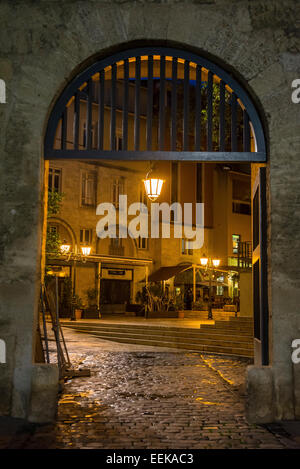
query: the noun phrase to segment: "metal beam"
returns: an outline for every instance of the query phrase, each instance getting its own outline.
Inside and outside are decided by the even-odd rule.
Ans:
[[[231,162],[266,162],[266,154],[263,152],[188,152],[166,151],[157,151],[153,152],[149,151],[104,151],[92,150],[88,151],[84,150],[60,150],[46,149],[45,154],[45,160],[56,159],[56,160],[63,159],[93,160],[128,160],[145,161],[149,160],[192,161]]]

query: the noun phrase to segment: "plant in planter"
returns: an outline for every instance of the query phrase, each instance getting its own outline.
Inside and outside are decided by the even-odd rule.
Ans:
[[[100,317],[100,314],[97,302],[98,298],[98,293],[96,288],[88,288],[90,289],[86,290],[86,294],[88,302],[88,306],[85,310],[85,317],[88,318],[96,318],[96,319]]]
[[[183,301],[181,295],[176,295],[173,293],[168,292],[164,292],[160,284],[153,284],[146,287],[146,297],[145,304],[147,304],[148,309],[148,313],[153,314],[151,313],[158,314],[166,315],[163,317],[177,317],[178,311],[183,309]]]
[[[193,311],[201,311],[205,310],[205,309],[204,305],[202,301],[197,301],[193,303],[192,307]]]
[[[184,303],[183,299],[181,295],[177,295],[175,298],[175,303],[174,301],[175,308],[178,314],[178,318],[184,318]]]
[[[138,290],[135,296],[135,302],[138,304],[143,304],[143,300],[144,300],[142,291],[139,290],[139,292]]]
[[[91,288],[87,290],[86,293],[88,300],[88,305],[90,308],[97,307],[97,290],[95,288]]]
[[[83,304],[82,299],[78,296],[80,295],[74,294],[72,300],[72,306],[75,312],[75,318],[77,319],[81,319],[82,317],[82,312]]]
[[[72,283],[70,277],[66,277],[63,282],[63,291],[61,300],[60,305],[60,316],[63,317],[71,317],[72,315],[72,305],[73,307],[72,300]]]

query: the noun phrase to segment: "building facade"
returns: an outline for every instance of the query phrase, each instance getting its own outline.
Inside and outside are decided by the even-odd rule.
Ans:
[[[201,268],[200,259],[206,255],[220,260],[219,271],[215,273],[215,279],[220,278],[220,284],[212,287],[214,299],[231,302],[239,296],[239,274],[248,272],[251,280],[251,203],[250,198],[251,178],[249,165],[233,165],[229,166],[199,163],[169,162],[156,164],[156,170],[165,181],[158,203],[171,205],[175,193],[178,204],[191,203],[194,209],[196,202],[204,204],[203,247],[196,249],[191,249],[191,241],[184,237],[184,229],[180,238],[174,238],[174,220],[170,211],[170,237],[162,238],[162,227],[160,222],[160,238],[151,238],[151,204],[146,194],[143,181],[149,165],[145,162],[85,162],[51,161],[48,172],[48,190],[63,194],[59,213],[48,217],[48,230],[57,234],[61,244],[70,245],[70,253],[64,256],[50,256],[48,268],[61,267],[72,280],[73,290],[83,301],[83,305],[88,306],[87,290],[95,289],[100,313],[125,312],[126,304],[135,304],[149,278],[162,267],[191,266],[189,274],[184,280],[174,274],[164,282],[171,295],[177,287],[177,294],[183,298],[188,288],[194,289],[194,301],[200,307],[204,296],[209,294],[207,280],[203,275],[205,268]],[[127,206],[141,201],[148,208],[148,237],[120,237],[99,239],[96,229],[100,217],[96,214],[98,203],[112,203],[116,210],[117,234],[119,230],[119,195],[127,195]],[[74,267],[74,257],[81,252],[81,246],[91,246],[90,256],[79,259]],[[243,315],[253,316],[252,305],[248,303],[242,305]],[[198,277],[194,288],[192,273],[192,265],[197,266]],[[242,288],[252,290],[252,286],[249,282]],[[128,224],[135,217],[128,215]],[[249,249],[242,254],[241,247]]]

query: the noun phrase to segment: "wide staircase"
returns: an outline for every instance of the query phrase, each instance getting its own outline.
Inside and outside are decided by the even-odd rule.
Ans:
[[[213,353],[253,358],[253,320],[250,318],[242,318],[240,317],[227,320],[216,320],[214,324],[201,324],[201,328],[195,328],[168,326],[133,324],[127,323],[103,322],[91,323],[82,321],[78,323],[63,321],[63,325],[73,329],[81,333],[87,333],[102,339],[123,343],[164,347],[182,349],[198,352]]]

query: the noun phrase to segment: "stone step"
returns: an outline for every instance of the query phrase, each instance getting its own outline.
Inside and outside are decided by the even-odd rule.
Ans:
[[[210,329],[202,329],[201,333],[204,334],[209,334],[227,336],[235,336],[248,337],[253,338],[253,331],[238,330],[230,329],[226,330],[222,329],[217,329],[219,328],[213,329],[214,328]]]
[[[201,328],[197,329],[197,328],[182,327],[157,325],[149,325],[122,323],[105,323],[100,321],[96,323],[86,322],[82,322],[75,324],[69,321],[63,321],[62,319],[61,324],[66,325],[73,326],[78,325],[86,327],[107,328],[116,327],[123,330],[130,329],[151,330],[155,330],[162,331],[160,330],[183,331],[192,333],[198,330],[206,330],[213,331],[223,329],[228,333],[232,330],[232,333],[238,333],[242,332],[248,333],[253,336],[253,331],[251,327],[245,327],[241,325],[238,328],[237,326],[229,327],[227,326],[227,322],[220,322],[224,324],[224,328],[219,325],[211,324],[201,324]]]
[[[76,325],[70,324],[65,324],[66,327],[77,328],[83,329],[87,331],[95,330],[128,333],[136,333],[158,335],[172,335],[188,337],[208,336],[229,337],[239,337],[252,338],[254,334],[245,332],[241,333],[239,331],[233,330],[232,331],[228,330],[224,331],[220,329],[205,329],[205,330],[201,328],[197,329],[190,329],[184,328],[170,329],[166,327],[159,328],[147,326],[138,328],[134,326],[122,327],[118,327],[118,325],[112,325],[109,327],[103,327],[99,325],[86,325],[80,324]]]
[[[245,357],[252,358],[253,356],[253,350],[248,348],[242,347],[235,345],[225,346],[221,344],[215,345],[209,345],[196,343],[192,343],[165,341],[158,341],[144,338],[140,339],[135,338],[121,337],[112,336],[108,337],[107,336],[103,337],[99,333],[95,334],[90,334],[101,339],[120,343],[124,343],[140,345],[147,345],[157,347],[163,347],[181,349],[198,352],[214,353],[228,355]],[[84,330],[83,333],[87,333]]]
[[[252,324],[233,324],[229,322],[225,321],[221,321],[223,322],[219,322],[211,323],[212,324],[207,323],[201,324],[201,328],[218,328],[223,329],[244,330],[250,330],[254,327],[253,326]]]
[[[225,328],[210,326],[212,327],[203,327],[201,326],[202,333],[203,332],[208,332],[215,333],[243,335],[253,336],[253,329],[239,328]]]
[[[208,318],[208,311],[184,311],[184,318],[187,319],[195,319],[207,320]],[[217,311],[213,310],[213,316],[214,320],[225,320],[227,321],[235,317],[235,313],[222,312],[217,310]]]
[[[252,335],[240,334],[232,333],[221,333],[218,331],[203,331],[200,329],[191,329],[179,328],[176,330],[170,330],[167,328],[153,328],[149,326],[142,328],[129,327],[125,328],[120,328],[116,326],[106,327],[95,325],[85,326],[80,324],[76,325],[71,325],[67,324],[66,327],[87,332],[102,332],[106,334],[112,334],[116,333],[130,335],[130,334],[148,336],[171,337],[176,337],[189,340],[194,339],[199,340],[203,339],[222,340],[227,340],[245,342],[252,340]]]
[[[252,318],[231,318],[230,320],[222,321],[216,321],[210,324],[201,324],[201,327],[196,328],[147,324],[101,322],[101,321],[95,323],[87,322],[74,323],[67,321],[62,321],[63,325],[81,333],[88,333],[103,340],[132,344],[149,345],[157,347],[179,348],[182,349],[231,355],[249,357],[253,357],[253,322]]]
[[[253,349],[253,341],[242,341],[238,339],[232,340],[228,338],[220,339],[213,339],[200,337],[182,337],[178,336],[176,337],[169,335],[163,335],[155,336],[150,334],[146,336],[144,334],[132,333],[115,332],[111,332],[97,331],[95,330],[87,332],[89,333],[100,338],[111,340],[115,341],[116,338],[130,339],[135,340],[150,340],[156,342],[156,344],[160,344],[166,342],[192,344],[204,345],[221,346],[241,348],[249,349]],[[80,329],[76,329],[77,332],[85,333],[88,331]]]
[[[91,329],[104,330],[119,330],[124,332],[129,331],[133,332],[138,331],[142,332],[146,334],[150,333],[150,331],[155,334],[167,334],[171,333],[176,334],[190,335],[195,334],[222,334],[226,335],[239,336],[248,336],[253,337],[253,333],[252,329],[221,328],[217,328],[212,325],[205,327],[203,327],[207,325],[201,325],[201,328],[184,328],[186,327],[178,328],[173,327],[171,328],[167,327],[151,326],[134,325],[106,324],[85,324],[81,323],[77,324],[71,323],[62,323],[69,327],[78,327],[83,328],[87,330]]]
[[[241,317],[230,317],[229,320],[230,323],[237,324],[253,324],[253,318]],[[219,322],[217,319],[216,322]]]

